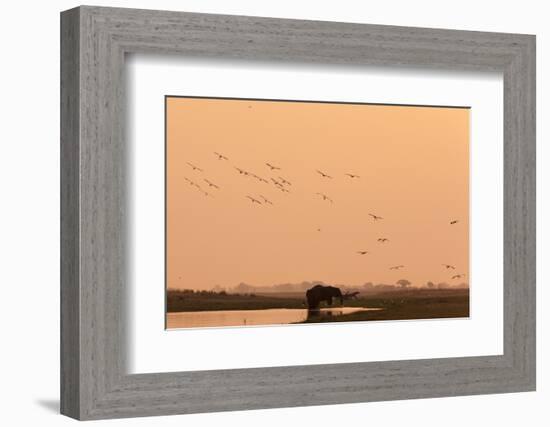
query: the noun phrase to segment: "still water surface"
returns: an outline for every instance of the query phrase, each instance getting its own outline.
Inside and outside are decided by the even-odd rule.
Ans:
[[[285,324],[301,322],[307,319],[308,313],[308,309],[264,309],[260,310],[238,310],[216,311],[190,312],[168,313],[167,318],[167,329],[178,328],[216,327],[231,326],[243,326],[277,324]],[[325,317],[331,317],[363,311],[378,310],[378,308],[348,307],[338,307],[336,308],[323,308],[315,315]]]

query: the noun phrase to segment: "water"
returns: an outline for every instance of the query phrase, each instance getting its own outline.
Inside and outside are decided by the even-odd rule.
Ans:
[[[264,309],[260,310],[235,310],[191,312],[167,313],[167,325],[168,329],[177,328],[187,328],[210,327],[264,325],[277,324],[285,324],[301,322],[307,319],[308,313],[308,309]],[[333,308],[324,308],[317,312],[317,316],[329,317],[358,312],[363,311],[378,310],[378,308],[352,307],[337,307]]]

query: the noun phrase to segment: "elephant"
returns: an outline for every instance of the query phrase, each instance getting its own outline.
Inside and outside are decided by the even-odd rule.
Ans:
[[[340,304],[343,304],[343,296],[341,291],[339,288],[331,286],[316,285],[306,291],[306,296],[308,308],[310,310],[318,310],[320,303],[324,301],[328,305],[332,305],[333,298],[340,298]]]

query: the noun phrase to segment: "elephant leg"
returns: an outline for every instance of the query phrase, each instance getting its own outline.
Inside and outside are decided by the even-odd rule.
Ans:
[[[308,307],[309,310],[317,310],[319,306],[319,301],[316,297],[311,295],[307,295],[307,299]]]

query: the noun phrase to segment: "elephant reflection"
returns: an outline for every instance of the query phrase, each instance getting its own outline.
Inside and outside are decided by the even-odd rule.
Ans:
[[[318,310],[321,302],[325,302],[329,305],[332,305],[333,298],[339,298],[341,306],[343,303],[343,296],[341,291],[338,287],[317,285],[306,291],[306,297],[308,308],[308,310]]]

